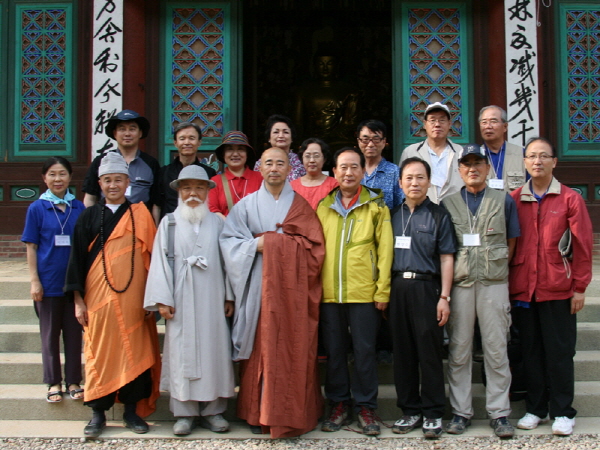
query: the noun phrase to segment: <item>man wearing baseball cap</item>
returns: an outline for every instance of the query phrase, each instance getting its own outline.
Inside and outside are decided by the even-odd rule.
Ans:
[[[440,102],[436,102],[427,106],[424,113],[424,127],[427,137],[425,141],[413,144],[404,149],[399,163],[410,157],[419,157],[428,163],[431,168],[431,184],[427,194],[430,200],[438,204],[446,197],[458,191],[462,185],[458,169],[457,159],[463,147],[454,143],[447,137],[452,125],[452,120],[449,108]]]
[[[139,141],[148,135],[150,125],[147,119],[136,112],[131,110],[123,110],[110,119],[105,127],[106,136],[117,141],[117,152],[123,157],[128,166],[130,184],[125,194],[126,198],[132,203],[144,202],[150,211],[158,199],[158,185],[160,165],[155,158],[139,150]],[[98,182],[98,169],[105,154],[95,158],[87,172],[83,185],[84,197],[84,204],[88,207],[96,204],[102,195]]]
[[[442,203],[452,218],[458,245],[455,257],[451,310],[447,328],[450,340],[448,363],[449,396],[454,419],[446,425],[446,432],[453,434],[462,434],[473,416],[471,376],[472,372],[472,352],[475,321],[479,322],[481,333],[487,382],[486,389],[486,410],[491,420],[490,425],[499,438],[511,438],[514,434],[514,429],[508,420],[511,410],[509,398],[511,375],[507,351],[507,339],[510,323],[510,305],[508,293],[508,267],[520,230],[515,201],[505,192],[489,188],[485,182],[491,168],[484,149],[476,144],[466,144],[458,156],[459,171],[464,184],[460,191],[445,198]]]

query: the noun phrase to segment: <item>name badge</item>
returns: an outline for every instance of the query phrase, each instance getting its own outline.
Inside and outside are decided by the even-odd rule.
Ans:
[[[477,234],[463,234],[463,245],[466,246],[480,246],[480,236],[477,232]]]
[[[55,246],[70,246],[70,235],[55,235]]]
[[[409,236],[396,236],[395,244],[395,248],[402,249],[410,249],[411,245],[411,239],[413,239]]]
[[[125,192],[125,196],[128,197],[132,196],[131,195],[132,190],[132,186],[130,185],[129,185],[126,190]]]
[[[496,179],[490,179],[489,181],[488,179],[490,188],[494,189],[503,190],[504,190],[504,180],[495,178]]]

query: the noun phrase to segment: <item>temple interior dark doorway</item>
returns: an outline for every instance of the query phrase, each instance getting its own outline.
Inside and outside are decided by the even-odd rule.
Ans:
[[[360,120],[371,118],[382,120],[392,132],[392,9],[390,0],[375,1],[345,0],[316,1],[290,0],[283,1],[255,0],[244,4],[242,13],[243,33],[243,113],[244,129],[260,151],[265,141],[263,134],[265,119],[273,113],[288,115],[298,124],[298,136],[294,139],[293,148],[297,148],[305,138],[321,133],[334,151],[347,143],[355,144],[354,129]],[[337,78],[323,73],[318,67],[322,56],[327,53],[334,55]],[[311,103],[320,107],[320,118],[309,112]],[[328,96],[335,99],[326,107],[327,100],[319,102],[318,96]],[[326,84],[329,89],[319,89],[324,77],[330,79]],[[393,135],[387,139],[393,143]]]

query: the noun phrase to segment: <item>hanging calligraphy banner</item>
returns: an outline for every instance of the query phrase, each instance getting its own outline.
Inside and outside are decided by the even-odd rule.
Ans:
[[[528,138],[539,135],[539,99],[537,57],[537,32],[535,2],[528,0],[505,0],[505,27],[507,110],[509,122],[508,140],[516,144],[524,146]]]
[[[122,71],[123,37],[123,0],[94,0],[93,41],[93,64],[92,71],[93,75],[92,128],[91,151],[92,159],[98,155],[112,149],[116,149],[116,142],[105,135],[104,129],[108,120],[122,109],[122,95],[123,75]]]

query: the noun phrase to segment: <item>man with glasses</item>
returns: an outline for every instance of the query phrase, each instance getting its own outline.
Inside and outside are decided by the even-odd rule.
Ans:
[[[491,168],[486,155],[478,144],[467,144],[458,159],[460,175],[465,185],[460,191],[444,199],[442,203],[450,213],[459,247],[455,257],[451,312],[447,328],[450,339],[448,363],[449,396],[454,419],[446,425],[446,432],[453,434],[463,434],[473,415],[472,396],[472,352],[475,320],[479,321],[483,348],[486,377],[486,410],[491,420],[490,425],[499,438],[511,438],[514,434],[514,428],[508,420],[511,410],[509,396],[511,377],[507,349],[507,339],[511,320],[508,290],[508,266],[517,238],[520,234],[515,202],[507,193],[489,188],[485,181]]]
[[[522,234],[517,241],[515,254],[510,266],[510,295],[513,302],[513,316],[520,333],[527,384],[526,413],[518,422],[518,428],[533,429],[548,420],[548,413],[553,420],[552,433],[558,435],[570,435],[574,430],[576,410],[572,406],[574,395],[574,358],[577,333],[576,313],[584,307],[586,289],[592,279],[592,224],[582,196],[556,180],[552,174],[557,162],[555,148],[546,138],[532,138],[525,147],[525,166],[532,179],[524,185],[510,194],[516,202]],[[562,257],[560,250],[562,239],[571,234],[571,258]]]
[[[457,192],[462,184],[458,171],[457,156],[462,151],[462,147],[454,143],[447,137],[451,127],[451,117],[449,107],[438,102],[436,102],[427,106],[424,115],[424,126],[427,136],[425,141],[413,144],[404,149],[399,163],[410,157],[418,157],[424,160],[430,165],[432,173],[431,184],[427,194],[430,200],[439,204],[443,198]]]
[[[399,175],[399,166],[387,161],[382,155],[383,150],[387,144],[386,139],[386,126],[382,122],[370,119],[361,122],[357,128],[357,140],[359,148],[365,157],[366,163],[365,169],[366,169],[362,184],[370,188],[374,188],[379,189],[383,192],[384,200],[390,210],[402,203],[404,195],[398,183]]]
[[[510,192],[520,187],[525,183],[527,174],[523,160],[523,151],[521,147],[507,142],[505,138],[508,128],[507,112],[499,106],[494,105],[490,105],[482,108],[479,115],[480,132],[484,142],[483,147],[490,162],[491,168],[488,180],[489,187]]]

